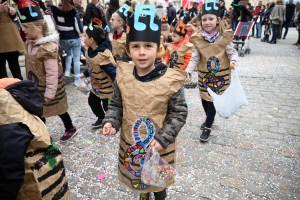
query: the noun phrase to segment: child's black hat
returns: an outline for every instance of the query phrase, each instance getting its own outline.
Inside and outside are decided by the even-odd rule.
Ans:
[[[215,0],[212,1],[213,0],[208,1],[202,5],[202,16],[204,16],[206,14],[212,14],[217,16],[218,18],[220,15],[220,5],[218,3],[217,4]]]
[[[142,5],[138,4],[140,5],[136,5],[135,10],[127,19],[127,26],[126,31],[127,35],[126,42],[127,43],[134,41],[153,42],[158,44],[159,45],[160,44],[161,26],[161,21],[160,19],[155,17],[155,6],[153,5]]]
[[[128,12],[130,8],[131,7],[126,4],[124,4],[116,11],[119,15],[124,21],[125,23],[126,21],[126,19],[128,15]]]
[[[175,33],[179,35],[179,36],[183,36],[183,37],[185,36],[187,32],[186,25],[187,24],[183,23],[183,21],[179,21],[173,31]]]
[[[101,42],[104,41],[105,38],[102,38],[101,35],[105,35],[104,30],[102,33],[100,30],[90,23],[91,24],[87,27],[86,32],[86,34],[90,37],[92,37],[97,44],[103,43]],[[101,29],[103,28],[99,26]]]
[[[45,19],[44,18],[41,12],[39,7],[34,3],[29,1],[29,2],[20,3],[19,1],[18,5],[18,9],[17,7],[16,10],[18,14],[19,18],[21,22],[21,23],[25,23],[37,21],[43,19]]]

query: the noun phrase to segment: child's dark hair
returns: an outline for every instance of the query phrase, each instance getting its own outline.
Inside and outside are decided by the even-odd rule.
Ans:
[[[127,43],[127,41],[125,47],[128,52],[130,52],[129,47],[130,42]],[[160,46],[160,44],[156,43],[154,44],[157,44],[157,52],[159,52]]]
[[[105,38],[105,36],[106,38],[105,33],[102,27],[97,25],[94,25],[95,28],[100,31],[100,37],[98,38],[93,38],[95,42],[99,45]],[[92,38],[90,36],[87,37]]]

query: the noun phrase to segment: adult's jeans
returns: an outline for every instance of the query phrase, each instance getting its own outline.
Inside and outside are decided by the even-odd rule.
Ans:
[[[237,26],[238,22],[239,21],[232,20],[231,23],[231,27],[234,32]]]
[[[278,35],[277,30],[279,26],[279,24],[272,24],[272,40],[270,41],[276,42],[277,38],[277,33]]]
[[[262,31],[262,26],[261,22],[256,22],[256,26],[257,34],[258,37],[261,37]]]
[[[74,72],[75,76],[79,76],[80,74],[80,60],[81,46],[81,42],[80,38],[76,39],[61,40],[62,45],[66,53],[67,54],[65,63],[66,67],[66,71],[70,71],[71,67],[72,57],[73,55],[74,68]]]
[[[283,22],[281,29],[281,33],[284,31],[282,31],[284,27],[285,29],[285,31],[283,37],[285,38],[288,32],[290,26],[291,20],[287,20]]]

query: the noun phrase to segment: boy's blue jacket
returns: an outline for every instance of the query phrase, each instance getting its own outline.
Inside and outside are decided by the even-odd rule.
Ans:
[[[112,45],[108,37],[106,37],[104,41],[99,45],[97,49],[93,50],[92,48],[88,48],[88,50],[87,52],[89,57],[92,58],[98,55],[98,52],[103,52],[107,49],[110,49],[108,50],[112,51]],[[116,76],[116,68],[114,64],[112,63],[108,63],[110,64],[98,66],[103,70],[104,70],[111,78],[113,82]],[[87,68],[83,73],[86,76],[84,77],[89,77],[89,73]]]

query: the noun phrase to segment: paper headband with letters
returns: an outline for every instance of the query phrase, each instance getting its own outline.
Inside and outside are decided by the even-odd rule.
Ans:
[[[162,22],[162,24],[167,23],[168,23],[167,16],[165,15],[163,15],[161,20]]]
[[[217,16],[218,18],[220,15],[220,5],[215,1],[217,0],[206,0],[206,1],[202,6],[202,16],[206,14],[212,14]]]
[[[155,17],[155,6],[153,5],[143,5],[139,4],[135,6],[135,11],[128,17],[127,22],[126,34],[127,33],[126,43],[133,41],[153,42],[158,44],[159,45],[160,44],[161,28],[161,21],[160,19]]]
[[[90,24],[87,28],[86,31],[85,31],[88,36],[93,38],[97,43],[98,44],[99,44],[106,38],[102,38],[99,36],[104,34],[104,31],[103,33],[94,26],[93,26],[91,22]],[[102,28],[101,25],[100,27]]]
[[[186,24],[181,21],[179,21],[173,31],[175,33],[179,35],[179,36],[183,36],[183,38],[186,34],[187,33]]]
[[[119,15],[124,21],[125,23],[126,21],[126,19],[128,15],[128,10],[129,12],[130,8],[127,4],[124,4],[116,11]]]
[[[15,7],[16,10],[18,14],[19,20],[20,18],[21,23],[25,23],[32,22],[39,20],[44,19],[44,18],[41,12],[39,7],[33,2],[31,1],[25,1],[27,0],[18,2],[18,7]]]

